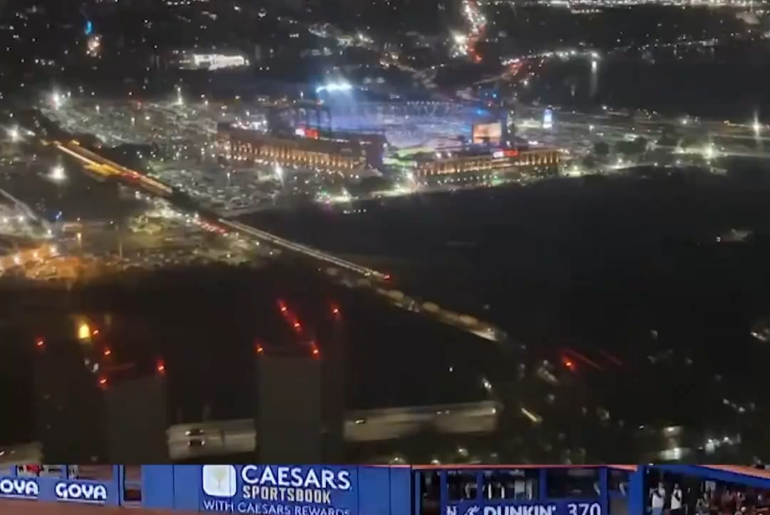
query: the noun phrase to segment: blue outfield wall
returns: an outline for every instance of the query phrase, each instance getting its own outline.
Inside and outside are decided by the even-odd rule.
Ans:
[[[593,466],[600,471],[597,496],[590,499],[548,499],[545,484],[546,470],[557,467],[527,466],[453,466],[449,467],[264,465],[146,465],[142,467],[141,483],[128,483],[124,466],[113,466],[110,481],[96,481],[65,477],[31,477],[15,475],[15,470],[0,479],[0,498],[47,502],[140,507],[149,509],[182,511],[192,513],[221,513],[267,515],[421,515],[424,507],[427,515],[612,515],[610,508],[613,497],[623,496],[627,507],[621,513],[631,515],[643,515],[646,511],[645,475],[647,470],[656,469],[663,472],[744,485],[770,490],[770,472],[737,467],[675,465],[645,466]],[[482,485],[482,475],[489,471],[521,468],[535,468],[539,476],[537,501],[485,498],[479,488],[474,495],[461,499],[448,499],[447,487],[449,470],[476,477],[476,485]],[[439,498],[428,514],[421,491],[421,473],[438,472],[441,485]],[[620,468],[628,473],[625,492],[613,490],[608,483],[608,471]],[[141,489],[141,502],[126,502],[127,483],[132,491]]]
[[[111,481],[97,481],[46,477],[0,476],[0,499],[22,499],[32,501],[65,502],[114,506],[123,505],[153,509],[216,513],[235,513],[269,515],[406,515],[412,510],[411,469],[407,467],[348,466],[178,465],[146,465],[142,467],[141,492],[141,503],[123,502],[125,489],[123,466],[114,466]]]

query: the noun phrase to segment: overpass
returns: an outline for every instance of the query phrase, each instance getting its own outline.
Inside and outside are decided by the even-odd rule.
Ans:
[[[365,280],[366,286],[373,286],[368,280],[383,282],[390,280],[390,275],[352,262],[314,248],[291,241],[273,234],[218,215],[200,207],[189,197],[169,186],[147,176],[106,159],[83,147],[75,140],[66,143],[56,142],[52,143],[57,149],[79,161],[90,170],[106,178],[119,181],[163,199],[183,210],[193,211],[207,224],[224,234],[235,233],[266,243],[274,247],[292,252],[351,273]],[[507,334],[490,324],[477,320],[473,317],[450,312],[442,309],[432,303],[419,303],[410,298],[405,298],[401,295],[394,303],[396,306],[432,317],[445,324],[453,326],[487,340],[497,342],[507,342]],[[376,288],[375,292],[388,296],[398,292]]]

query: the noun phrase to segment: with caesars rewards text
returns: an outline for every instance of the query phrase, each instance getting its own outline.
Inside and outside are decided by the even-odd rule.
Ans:
[[[239,474],[234,465],[204,465],[203,470],[203,493],[218,500],[204,501],[204,508],[208,511],[235,511],[241,513],[254,513],[284,515],[339,515],[347,510],[336,509],[332,506],[332,493],[351,491],[352,484],[349,470],[310,467],[266,466],[247,465],[242,467]],[[328,505],[327,509],[301,510],[297,511],[298,505]],[[237,505],[230,506],[228,502],[237,500]]]

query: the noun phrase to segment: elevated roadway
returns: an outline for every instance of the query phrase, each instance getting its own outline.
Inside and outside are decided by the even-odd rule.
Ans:
[[[90,171],[106,178],[117,180],[142,189],[155,196],[159,196],[174,204],[181,200],[181,194],[169,186],[147,176],[106,159],[82,147],[76,141],[64,142],[57,141],[52,143],[55,148],[79,161]],[[223,218],[217,217],[213,214],[202,216],[209,223],[265,242],[282,249],[298,253],[326,263],[334,265],[353,273],[380,280],[388,280],[389,276],[378,271],[364,267],[310,247],[293,242],[264,231],[243,224]],[[204,209],[197,212],[203,213]]]
[[[106,178],[124,183],[143,190],[154,196],[162,198],[178,208],[195,212],[202,221],[224,234],[232,232],[266,243],[272,246],[308,257],[327,266],[351,273],[367,282],[366,286],[372,287],[378,293],[387,296],[397,293],[399,298],[392,298],[398,307],[420,313],[490,341],[503,342],[507,340],[505,333],[490,324],[481,322],[470,316],[448,312],[431,303],[419,303],[396,292],[380,288],[378,286],[390,279],[389,274],[365,267],[311,247],[294,242],[265,231],[225,218],[201,208],[189,197],[169,186],[147,176],[106,159],[84,148],[77,141],[57,142],[51,143],[59,150],[83,163],[89,170]]]

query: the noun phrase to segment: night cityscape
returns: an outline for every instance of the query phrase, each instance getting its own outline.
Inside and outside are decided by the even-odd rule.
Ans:
[[[407,465],[487,464],[720,463],[764,469],[770,455],[770,31],[769,4],[751,0],[1,0],[0,10],[0,242],[0,383],[6,401],[0,431],[0,469],[39,463],[77,463],[96,478],[102,464],[301,463]],[[599,490],[599,475],[550,479],[443,476],[422,475],[425,515],[442,515],[433,487],[468,500],[480,482],[530,500],[537,489]],[[666,504],[672,515],[695,513],[696,499]],[[744,513],[732,498],[704,513]],[[482,515],[558,515],[554,513],[487,512]],[[769,494],[745,505],[767,509]],[[630,479],[608,476],[620,490]]]

